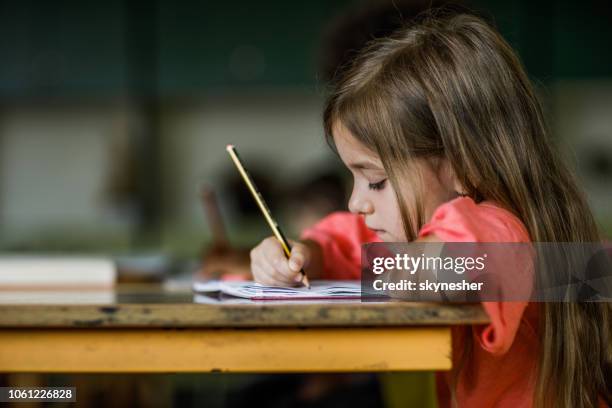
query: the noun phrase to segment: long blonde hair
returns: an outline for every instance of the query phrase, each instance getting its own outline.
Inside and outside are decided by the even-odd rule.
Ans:
[[[511,211],[522,220],[534,242],[598,242],[600,238],[591,212],[571,173],[564,165],[550,143],[540,104],[517,56],[499,34],[480,18],[467,14],[446,14],[437,10],[388,38],[375,41],[341,74],[325,105],[324,120],[327,139],[333,145],[332,127],[339,121],[361,142],[379,155],[396,193],[407,238],[412,239],[425,221],[420,203],[406,199],[406,183],[419,190],[418,180],[406,179],[413,158],[446,157],[469,195],[477,201],[490,200]],[[542,333],[534,399],[536,407],[595,407],[600,396],[612,405],[612,303],[565,303],[542,303],[539,308]]]

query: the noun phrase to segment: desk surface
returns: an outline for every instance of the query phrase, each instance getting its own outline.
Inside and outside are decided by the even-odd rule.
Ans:
[[[327,302],[263,302],[198,304],[189,289],[168,291],[159,285],[121,286],[106,292],[71,291],[24,292],[0,291],[0,372],[315,372],[425,370],[447,370],[451,368],[451,325],[487,323],[487,317],[479,304],[395,303]]]
[[[356,327],[441,326],[488,323],[488,318],[479,304],[452,304],[401,302],[372,303],[355,301],[318,302],[314,301],[294,302],[276,302],[264,301],[234,304],[230,302],[224,303],[202,304],[194,302],[194,294],[188,290],[166,290],[160,285],[121,285],[110,291],[42,291],[34,292],[0,291],[0,328],[106,328],[110,327],[125,328],[182,328],[297,327]]]

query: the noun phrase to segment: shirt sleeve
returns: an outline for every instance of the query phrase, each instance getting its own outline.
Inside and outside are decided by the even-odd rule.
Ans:
[[[508,211],[492,204],[476,204],[471,198],[461,197],[446,203],[437,208],[429,222],[419,232],[419,237],[434,235],[443,242],[530,242],[529,236],[523,224],[518,218]],[[482,302],[484,309],[492,322],[488,325],[474,327],[474,334],[483,349],[495,355],[501,355],[507,352],[514,341],[528,302]]]
[[[323,256],[323,279],[355,280],[361,278],[361,245],[370,242],[380,242],[380,238],[372,231],[367,228],[362,216],[346,212],[334,212],[324,218],[312,227],[305,230],[301,235],[301,240],[311,240],[316,242],[321,248]]]

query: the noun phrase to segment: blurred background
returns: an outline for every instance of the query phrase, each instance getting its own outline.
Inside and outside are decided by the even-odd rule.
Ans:
[[[103,2],[54,1],[0,1],[0,249],[18,251],[95,251],[116,253],[143,250],[161,251],[176,256],[194,256],[209,236],[198,192],[204,182],[216,190],[232,241],[249,245],[268,233],[257,212],[240,211],[249,197],[236,197],[235,173],[224,150],[226,143],[235,143],[274,207],[286,208],[284,198],[301,185],[340,168],[322,139],[321,108],[327,79],[346,50],[410,18],[413,9],[426,8],[430,1],[264,1],[150,1],[111,0]],[[492,20],[520,54],[544,101],[555,138],[575,165],[601,226],[610,234],[612,210],[612,56],[608,47],[612,38],[612,15],[605,1],[480,1],[462,2]]]
[[[444,1],[394,0],[227,1],[113,0],[93,2],[20,0],[0,2],[0,251],[14,253],[96,253],[147,259],[166,276],[177,273],[199,258],[211,241],[211,225],[202,206],[202,187],[216,193],[230,243],[237,247],[249,248],[270,234],[225,152],[226,143],[235,143],[272,208],[292,237],[328,211],[346,208],[347,176],[324,142],[320,116],[325,92],[334,71],[369,39],[388,34],[418,12]],[[520,55],[544,103],[556,143],[574,167],[605,235],[612,238],[612,13],[607,1],[530,1],[476,0],[459,2],[492,21]],[[189,404],[204,400],[192,390],[206,385],[185,375],[187,394],[169,393],[168,400]],[[210,376],[207,384],[225,383],[228,377]],[[100,385],[108,381],[99,375],[95,381]]]

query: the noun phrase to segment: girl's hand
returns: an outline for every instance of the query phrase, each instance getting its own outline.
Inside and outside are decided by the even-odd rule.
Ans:
[[[272,286],[294,286],[302,280],[301,269],[308,267],[311,259],[311,252],[308,246],[302,243],[291,240],[289,240],[292,247],[290,260],[286,258],[282,247],[279,241],[273,236],[265,239],[250,251],[251,269],[252,274],[255,281],[261,284]]]

